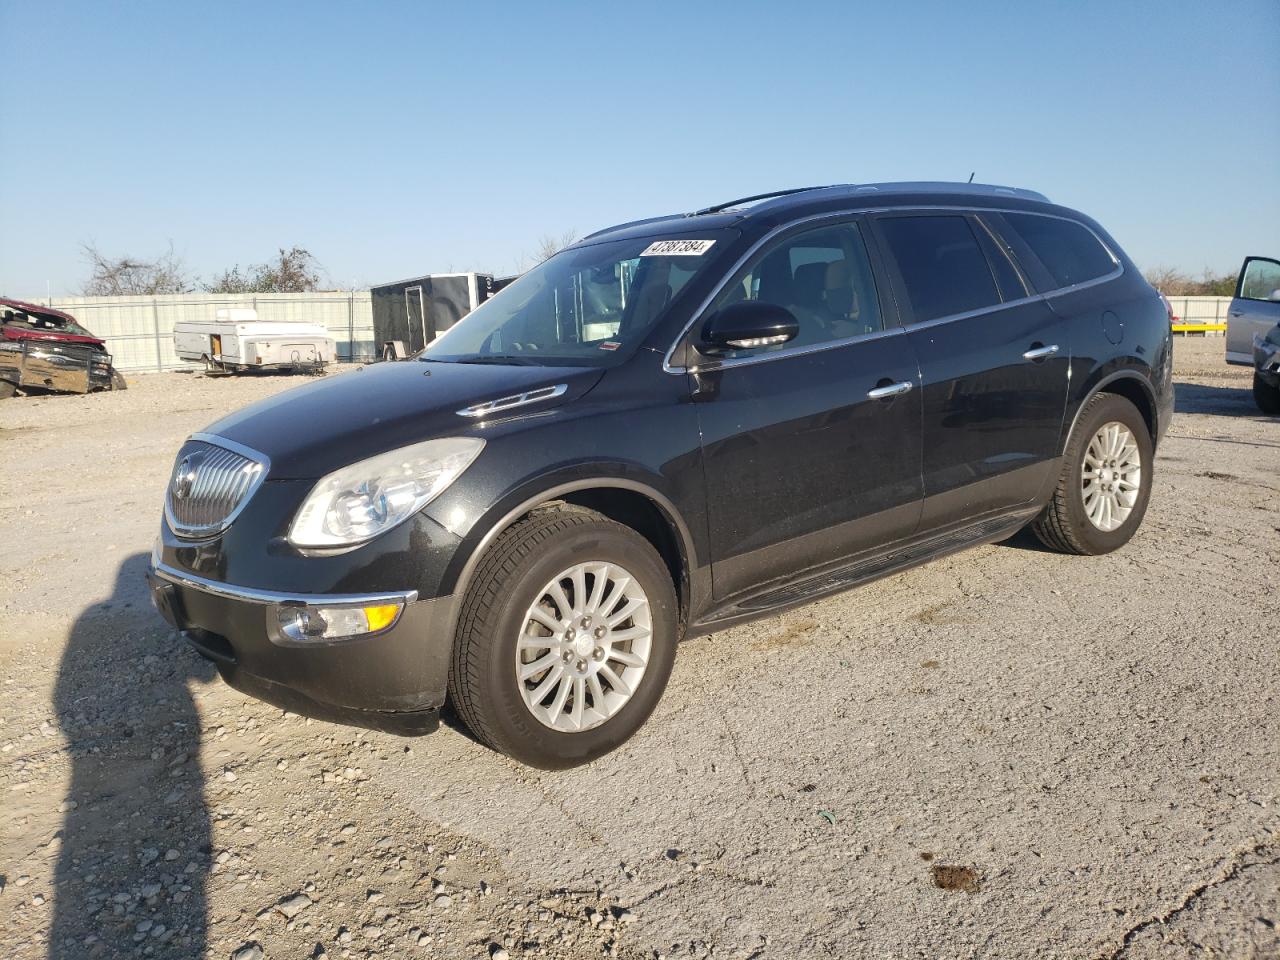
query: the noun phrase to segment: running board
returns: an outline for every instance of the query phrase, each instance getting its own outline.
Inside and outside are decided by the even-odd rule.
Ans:
[[[880,578],[969,547],[1002,539],[1024,526],[1036,511],[1031,509],[1014,515],[1004,514],[905,545],[886,553],[857,560],[849,564],[757,593],[715,610],[698,624],[699,632],[719,629],[732,623],[782,611]]]

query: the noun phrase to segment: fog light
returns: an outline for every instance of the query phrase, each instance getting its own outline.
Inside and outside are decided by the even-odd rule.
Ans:
[[[396,622],[403,608],[402,604],[395,603],[356,607],[332,607],[282,606],[277,608],[276,613],[281,634],[290,641],[301,642],[344,639],[379,632],[388,628]]]
[[[379,631],[393,624],[399,615],[400,607],[395,604],[385,604],[387,605],[370,606],[362,608],[365,615],[369,632]]]

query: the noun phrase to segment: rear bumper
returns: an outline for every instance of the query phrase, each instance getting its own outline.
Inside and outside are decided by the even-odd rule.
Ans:
[[[156,607],[201,655],[213,662],[228,684],[250,695],[301,715],[408,735],[428,733],[436,729],[445,697],[451,644],[453,597],[419,601],[412,590],[395,595],[405,600],[404,610],[394,625],[380,633],[336,641],[291,642],[281,637],[274,621],[280,606],[376,603],[392,595],[282,595],[203,580],[162,565],[148,569],[147,577]]]

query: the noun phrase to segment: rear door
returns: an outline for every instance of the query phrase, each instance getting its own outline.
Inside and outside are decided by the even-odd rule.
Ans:
[[[1027,504],[1037,496],[1055,460],[1066,403],[1070,349],[1067,324],[1032,289],[1003,244],[975,215],[957,212],[882,214],[874,222],[892,266],[900,301],[908,313],[908,336],[920,363],[923,385],[923,509],[920,531]]]
[[[718,309],[744,299],[782,304],[796,316],[801,333],[790,343],[707,356],[689,349],[698,369],[691,376],[703,445],[715,595],[721,598],[909,536],[916,528],[921,507],[919,370],[905,331],[897,324],[887,292],[877,288],[863,231],[855,220],[790,231],[761,249],[730,281],[695,324],[691,335],[696,346],[702,325]]]
[[[428,342],[426,319],[426,304],[422,286],[414,286],[406,289],[404,293],[407,324],[408,350],[411,355],[425,348]]]
[[[1244,262],[1238,278],[1235,294],[1229,309],[1226,350],[1227,362],[1252,365],[1254,361],[1252,343],[1255,335],[1264,335],[1280,321],[1280,261],[1263,257],[1249,257]]]

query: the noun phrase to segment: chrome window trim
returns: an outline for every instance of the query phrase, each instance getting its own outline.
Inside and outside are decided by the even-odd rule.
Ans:
[[[499,413],[515,408],[559,397],[567,391],[568,384],[557,384],[557,385],[538,388],[520,393],[472,405],[456,411],[457,415],[468,417],[483,417],[490,414]]]
[[[164,563],[157,563],[151,570],[158,577],[175,584],[223,598],[258,604],[303,604],[315,606],[334,606],[351,605],[370,606],[388,603],[412,603],[418,599],[417,590],[392,591],[369,594],[305,594],[270,591],[237,586],[207,579],[187,572],[178,570]]]
[[[225,531],[241,513],[264,482],[270,470],[271,462],[269,457],[245,445],[209,433],[199,432],[190,435],[184,443],[193,440],[230,450],[260,465],[261,469],[239,504],[216,526],[194,528],[179,524],[171,512],[172,467],[170,478],[166,485],[164,504],[164,516],[171,530],[182,539],[194,541],[211,538]]]
[[[666,373],[678,375],[768,361],[793,356],[799,356],[844,346],[856,341],[873,339],[961,320],[1007,308],[1042,300],[1046,301],[1116,279],[1124,274],[1124,265],[1109,245],[1088,225],[1073,217],[1050,213],[1010,208],[934,205],[890,206],[814,214],[775,227],[754,243],[726,273],[723,279],[698,307],[689,321],[674,340],[663,357],[662,368]],[[1106,275],[1071,285],[978,309],[898,326],[867,334],[752,357],[732,358],[688,367],[674,366],[672,362],[674,352],[735,275],[762,247],[780,234],[798,226],[828,220],[849,220],[873,213],[922,212],[949,212],[961,215],[980,215],[984,213],[1004,213],[1027,214],[1062,220],[1081,226],[1095,238],[1115,264],[1115,269]]]
[[[895,326],[888,329],[843,338],[749,357],[717,359],[708,357],[706,362],[685,369],[664,367],[668,373],[691,373],[708,372],[734,366],[744,366],[767,361],[782,357],[803,356],[845,346],[851,343],[880,339],[907,333],[907,327]]]

